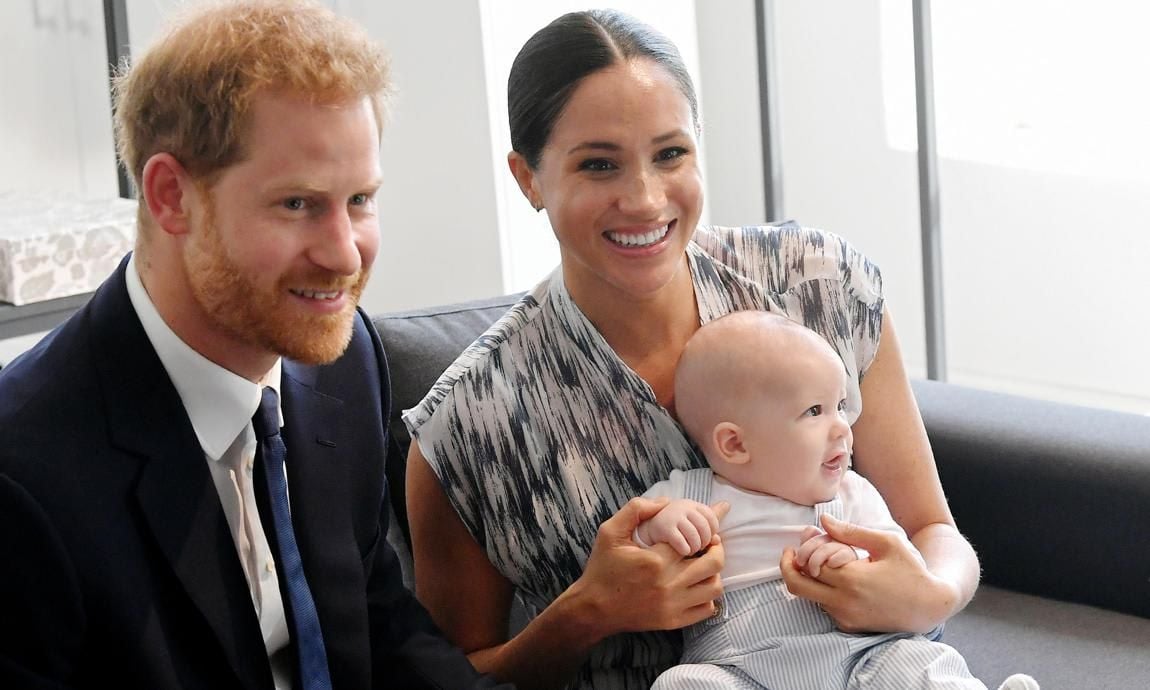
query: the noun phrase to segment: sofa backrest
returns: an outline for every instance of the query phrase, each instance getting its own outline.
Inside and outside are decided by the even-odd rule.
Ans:
[[[388,360],[392,387],[392,397],[387,474],[396,518],[406,543],[410,543],[404,488],[404,478],[410,437],[401,417],[403,411],[419,403],[445,369],[455,360],[457,356],[516,302],[523,294],[519,293],[472,301],[384,314],[373,317],[373,321],[380,334]]]

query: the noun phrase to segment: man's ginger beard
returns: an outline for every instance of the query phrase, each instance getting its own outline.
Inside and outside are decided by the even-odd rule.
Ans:
[[[316,365],[330,363],[344,352],[350,340],[355,309],[368,278],[368,272],[362,269],[353,276],[343,276],[319,269],[289,273],[279,278],[271,290],[258,284],[257,276],[246,275],[229,255],[220,235],[216,222],[213,196],[210,192],[205,195],[207,201],[205,214],[198,238],[184,253],[184,266],[196,300],[214,326],[236,339],[305,364]],[[322,291],[345,290],[350,298],[345,309],[336,314],[308,314],[288,292],[288,288]]]

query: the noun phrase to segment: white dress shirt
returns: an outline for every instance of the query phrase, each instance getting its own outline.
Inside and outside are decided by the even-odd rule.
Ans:
[[[221,502],[249,588],[270,662],[277,690],[290,688],[291,671],[288,655],[278,653],[288,648],[289,631],[277,576],[275,561],[259,516],[253,484],[253,471],[257,444],[251,420],[261,401],[262,387],[266,385],[279,392],[281,367],[279,359],[260,383],[254,383],[208,360],[180,339],[165,322],[153,304],[138,275],[133,254],[126,271],[127,290],[133,307],[150,341],[179,395],[199,441]]]

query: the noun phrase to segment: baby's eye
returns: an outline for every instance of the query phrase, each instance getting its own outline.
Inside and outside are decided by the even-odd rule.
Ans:
[[[845,413],[847,409],[847,401],[844,397],[844,399],[840,400],[837,406],[837,411],[841,413]]]
[[[822,415],[822,405],[813,405],[804,412],[804,416],[816,417]]]

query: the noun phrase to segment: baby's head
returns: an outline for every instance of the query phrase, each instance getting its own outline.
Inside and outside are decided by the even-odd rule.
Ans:
[[[730,314],[701,327],[688,342],[678,364],[675,380],[675,407],[681,423],[705,455],[713,471],[731,483],[747,490],[778,496],[798,504],[811,505],[834,498],[848,465],[853,438],[845,417],[846,375],[843,363],[833,348],[818,334],[782,316],[760,311],[747,311]]]

